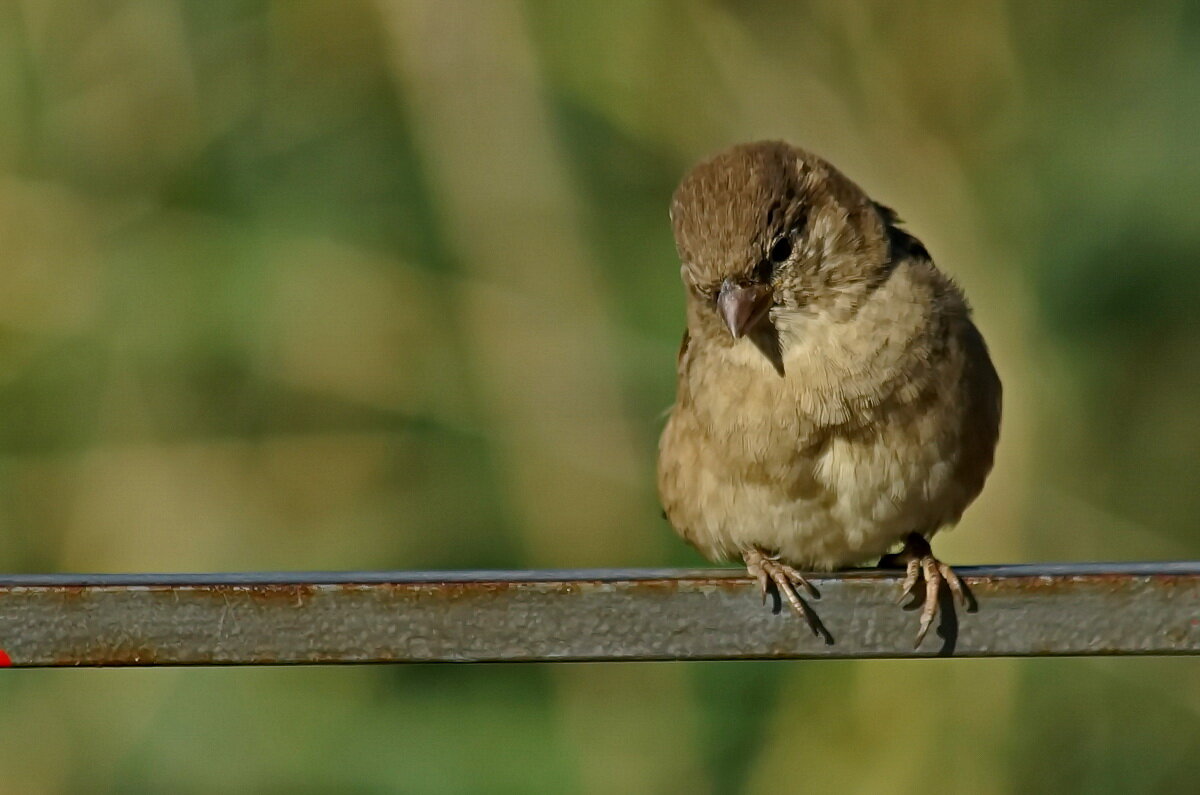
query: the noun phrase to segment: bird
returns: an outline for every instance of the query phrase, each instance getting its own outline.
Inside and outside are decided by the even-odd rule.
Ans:
[[[939,591],[944,587],[966,605],[964,586],[955,571],[932,554],[930,538],[956,522],[981,490],[992,467],[1001,419],[1002,385],[963,292],[889,207],[876,202],[832,164],[808,151],[779,140],[735,145],[702,161],[686,174],[671,197],[670,214],[686,298],[686,330],[677,356],[676,395],[658,444],[657,487],[665,516],[675,531],[710,560],[739,560],[757,581],[764,600],[770,587],[817,631],[819,623],[800,593],[820,597],[802,572],[839,570],[879,558],[879,565],[904,569],[899,603],[911,598],[922,603],[915,647],[919,647],[938,612]]]

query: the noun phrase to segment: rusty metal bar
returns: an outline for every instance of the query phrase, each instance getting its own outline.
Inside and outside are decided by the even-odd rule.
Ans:
[[[959,568],[973,596],[973,610],[962,610],[943,598],[940,626],[915,650],[916,614],[894,605],[900,582],[896,573],[864,570],[812,577],[821,599],[810,601],[824,629],[820,637],[773,599],[762,605],[755,584],[740,570],[632,570],[221,574],[42,575],[0,576],[0,662],[18,666],[162,665],[480,661],[644,660],[1154,654],[1200,654],[1200,561],[1133,564],[1029,565]]]

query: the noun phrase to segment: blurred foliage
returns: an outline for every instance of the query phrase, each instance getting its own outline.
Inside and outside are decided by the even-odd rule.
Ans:
[[[961,529],[938,540],[943,557],[959,562],[1197,557],[1200,341],[1193,310],[1199,296],[1200,5],[1164,0],[1099,4],[929,0],[904,4],[741,2],[410,3],[357,0],[11,0],[0,8],[0,570],[84,571],[694,565],[700,561],[658,518],[651,472],[662,411],[670,402],[683,303],[665,209],[676,180],[695,159],[735,141],[781,136],[824,154],[903,217],[970,294],[1006,384],[1006,418],[996,474]],[[1153,792],[1185,790],[1200,776],[1200,678],[1190,660],[1080,660],[15,672],[0,681],[0,790],[15,792],[638,792],[923,791],[950,783],[970,792]]]

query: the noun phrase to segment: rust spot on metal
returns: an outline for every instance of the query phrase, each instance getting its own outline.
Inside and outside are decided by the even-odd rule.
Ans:
[[[63,601],[68,603],[77,601],[84,597],[89,596],[92,590],[82,585],[76,586],[58,586],[53,589],[56,594],[63,599]]]
[[[658,580],[641,580],[630,582],[626,587],[631,592],[640,594],[669,596],[681,592],[681,581],[665,580]],[[700,583],[692,582],[687,583],[687,587],[691,588]],[[709,584],[705,582],[703,586]]]
[[[498,597],[524,585],[529,584],[501,581],[481,581],[477,582],[456,582],[440,584],[432,584],[426,583],[416,587],[397,584],[396,589],[406,593],[412,593],[426,599],[435,597],[438,601],[455,602],[465,600],[474,600]]]
[[[1075,593],[1081,590],[1114,592],[1127,591],[1132,587],[1145,587],[1156,590],[1169,590],[1196,580],[1167,574],[1132,578],[1128,575],[1116,574],[1089,574],[1084,575],[1062,576],[969,577],[963,579],[971,589],[989,590],[1011,594],[1042,594]]]
[[[272,584],[201,585],[177,587],[167,586],[153,586],[146,588],[147,592],[157,595],[170,595],[174,597],[185,595],[191,598],[206,598],[220,601],[227,604],[232,600],[236,603],[249,603],[267,606],[283,605],[302,606],[308,603],[321,587],[315,584]]]
[[[318,590],[318,586],[305,584],[293,584],[291,585],[276,585],[254,586],[246,589],[246,594],[253,603],[265,605],[271,605],[279,603],[301,606],[310,601],[313,596]]]

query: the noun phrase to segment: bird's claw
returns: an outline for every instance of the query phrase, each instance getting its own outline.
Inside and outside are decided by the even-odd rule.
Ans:
[[[920,576],[920,560],[913,558],[906,562],[906,575],[902,585],[902,590],[900,595],[897,599],[897,604],[901,604],[912,595]]]
[[[797,586],[802,587],[814,599],[819,598],[819,593],[813,585],[793,567],[780,561],[777,556],[770,556],[758,549],[749,549],[742,555],[748,571],[757,579],[764,605],[770,584],[774,584],[781,597],[787,601],[793,611],[808,622],[815,635],[820,635],[816,619],[799,595]]]
[[[965,608],[969,605],[967,595],[961,580],[951,567],[934,557],[926,538],[915,533],[907,537],[904,549],[897,554],[888,556],[880,563],[884,565],[901,564],[905,565],[905,575],[897,603],[902,603],[913,595],[918,581],[924,580],[925,588],[924,599],[914,648],[919,648],[939,611],[939,595],[943,582],[951,592],[956,602]]]
[[[762,602],[765,606],[766,603],[769,582],[769,578],[765,570],[761,567],[752,567],[747,563],[748,569],[753,573],[757,580],[759,586]]]

